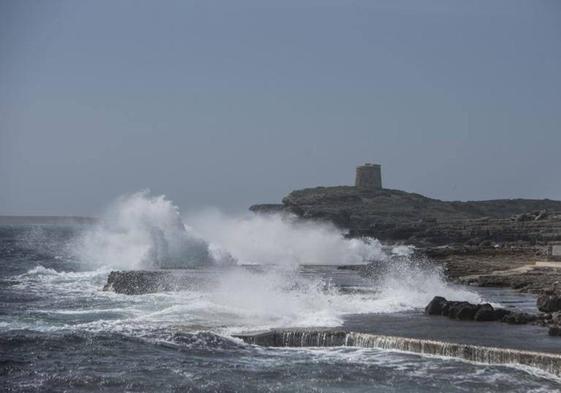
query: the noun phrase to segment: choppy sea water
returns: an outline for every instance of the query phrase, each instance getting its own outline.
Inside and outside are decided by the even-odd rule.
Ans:
[[[304,349],[262,348],[245,344],[231,337],[236,332],[274,327],[321,326],[347,326],[368,331],[387,324],[387,333],[404,325],[403,332],[415,333],[420,308],[436,294],[531,307],[526,298],[507,292],[479,292],[447,285],[423,271],[400,269],[378,278],[366,278],[353,271],[321,266],[292,269],[261,269],[205,267],[190,270],[191,283],[183,291],[135,296],[129,296],[101,291],[111,267],[86,265],[69,247],[84,228],[69,226],[28,225],[0,227],[0,380],[4,390],[21,392],[68,391],[221,391],[281,391],[365,391],[394,392],[489,391],[548,392],[561,390],[560,380],[529,368],[484,365],[455,360],[373,349],[349,348],[308,348]],[[428,328],[419,324],[419,330]]]

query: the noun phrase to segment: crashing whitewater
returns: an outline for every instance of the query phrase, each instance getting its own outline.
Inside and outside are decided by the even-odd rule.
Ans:
[[[43,290],[58,292],[56,296],[85,296],[110,297],[117,302],[110,311],[123,316],[103,322],[96,320],[85,328],[99,329],[101,324],[126,329],[142,326],[189,326],[227,331],[281,327],[339,326],[347,314],[400,312],[423,307],[435,294],[477,302],[481,300],[477,294],[447,283],[438,268],[412,260],[408,247],[385,247],[375,239],[349,239],[337,228],[328,224],[297,221],[294,217],[252,215],[228,216],[213,210],[182,218],[178,208],[163,196],[152,196],[146,191],[122,196],[110,206],[97,225],[84,231],[68,244],[68,251],[81,267],[78,273],[64,273],[38,268],[22,276],[22,285],[44,286]],[[138,296],[133,300],[121,295],[99,291],[110,270],[153,270],[163,268],[192,270],[194,285],[182,291]],[[373,277],[361,282],[361,286],[371,286],[369,291],[342,290],[324,275],[305,273],[325,265],[353,265],[375,263],[383,268]],[[240,265],[258,265],[256,269],[240,268]],[[100,313],[108,312],[101,307]]]

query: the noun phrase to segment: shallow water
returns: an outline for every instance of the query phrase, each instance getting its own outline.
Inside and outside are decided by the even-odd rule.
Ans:
[[[431,272],[403,269],[384,275],[384,280],[363,277],[351,270],[339,270],[331,266],[315,266],[289,270],[273,268],[218,268],[192,269],[186,290],[178,292],[131,296],[100,291],[112,266],[85,266],[68,247],[82,227],[44,226],[0,226],[0,380],[8,391],[307,391],[378,391],[382,392],[431,391],[555,391],[561,389],[560,380],[532,369],[474,364],[462,361],[371,349],[349,348],[311,348],[305,349],[261,348],[244,344],[230,336],[235,332],[283,326],[349,326],[356,330],[396,334],[398,328],[404,335],[448,333],[453,336],[476,337],[486,333],[497,340],[506,335],[496,333],[505,326],[499,324],[467,325],[445,320],[421,319],[420,308],[434,295],[456,296],[528,309],[532,307],[533,298],[506,291],[481,291],[445,285]],[[521,338],[533,336],[518,329]]]

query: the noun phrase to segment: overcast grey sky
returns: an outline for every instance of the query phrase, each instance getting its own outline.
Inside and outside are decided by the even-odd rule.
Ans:
[[[509,197],[561,198],[561,0],[334,1],[34,1],[0,0],[0,214],[94,214],[119,194],[149,188],[155,193],[164,193],[185,210],[215,205],[229,210],[244,209],[257,202],[276,202],[293,189],[313,186],[352,184],[355,166],[368,160],[383,164],[384,186],[417,192],[442,199],[485,199]]]

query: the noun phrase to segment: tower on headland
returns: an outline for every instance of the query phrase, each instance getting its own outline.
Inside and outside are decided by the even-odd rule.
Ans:
[[[357,167],[356,170],[355,187],[362,189],[368,189],[373,190],[382,189],[381,167],[382,166],[378,164],[366,163],[365,164]]]

